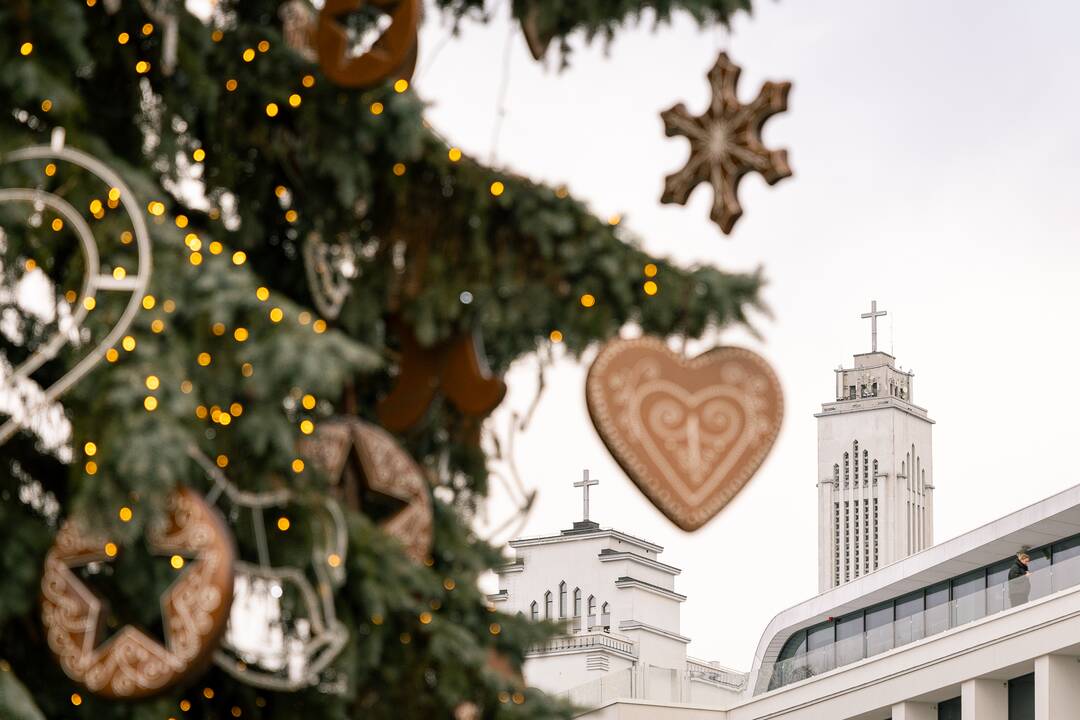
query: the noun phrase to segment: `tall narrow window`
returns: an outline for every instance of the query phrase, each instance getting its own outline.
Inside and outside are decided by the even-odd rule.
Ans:
[[[595,615],[596,609],[596,604],[595,597],[591,594],[588,598],[587,603],[588,615],[591,616]]]
[[[538,604],[536,601],[532,601],[530,608],[530,614],[531,620],[535,622],[539,620],[539,615]]]
[[[575,588],[573,595],[573,613],[574,617],[580,617],[581,613],[581,605],[582,597],[580,588]]]
[[[552,619],[553,604],[553,600],[551,591],[546,591],[544,595],[544,615],[546,619]]]
[[[601,606],[601,614],[604,615],[608,615],[609,613],[609,604],[605,601]]]
[[[563,618],[567,617],[567,587],[565,581],[559,583],[559,616]]]

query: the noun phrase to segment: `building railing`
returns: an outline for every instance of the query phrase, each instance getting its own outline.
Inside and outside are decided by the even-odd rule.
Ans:
[[[724,685],[736,690],[740,690],[746,687],[748,679],[748,674],[717,667],[711,664],[688,657],[686,671],[688,676],[692,679],[706,680]]]
[[[1080,584],[1080,555],[1034,571],[1023,577],[991,586],[882,625],[777,662],[762,664],[754,694],[779,688],[944,632]]]
[[[615,671],[571,689],[560,694],[575,706],[585,708],[595,708],[612,701],[635,699],[666,703],[684,703],[710,707],[720,707],[730,703],[732,697],[731,692],[737,692],[740,688],[731,686],[718,689],[707,684],[695,682],[694,671],[685,671],[659,667],[646,664]],[[711,667],[698,663],[699,667]]]
[[[618,638],[606,633],[586,633],[577,635],[559,636],[551,639],[545,643],[531,648],[529,652],[538,654],[571,650],[598,648],[607,648],[636,658],[639,651],[635,642]]]

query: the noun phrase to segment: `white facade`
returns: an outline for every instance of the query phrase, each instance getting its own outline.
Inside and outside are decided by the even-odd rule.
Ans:
[[[511,540],[516,559],[498,569],[500,591],[488,597],[500,610],[564,624],[567,632],[528,652],[523,672],[528,683],[548,692],[568,694],[580,704],[592,704],[606,692],[629,696],[645,685],[667,688],[662,696],[676,700],[690,695],[712,703],[739,690],[746,676],[686,656],[689,639],[680,633],[680,610],[686,598],[674,590],[674,578],[682,571],[659,560],[663,547],[586,520],[556,535]]]
[[[835,401],[823,404],[818,418],[818,504],[819,588],[820,592],[855,579],[933,544],[933,503],[932,422],[926,410],[914,404],[914,374],[898,369],[891,354],[875,351],[855,356],[853,368],[837,368]]]

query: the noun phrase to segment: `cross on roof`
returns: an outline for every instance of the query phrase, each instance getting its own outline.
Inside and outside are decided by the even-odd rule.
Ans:
[[[595,478],[589,478],[589,469],[583,470],[583,479],[573,484],[574,487],[583,489],[583,522],[589,522],[589,488],[599,484],[599,480]]]
[[[877,318],[883,316],[887,315],[887,311],[877,311],[877,301],[873,299],[871,306],[871,311],[868,313],[862,313],[861,318],[871,320],[872,334],[872,352],[877,352]]]

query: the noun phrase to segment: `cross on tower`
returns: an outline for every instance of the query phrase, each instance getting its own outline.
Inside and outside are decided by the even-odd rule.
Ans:
[[[871,312],[862,314],[861,318],[871,320],[872,334],[872,352],[877,352],[877,318],[883,316],[887,315],[887,311],[878,311],[876,300],[872,300]]]
[[[582,481],[576,482],[572,485],[577,488],[579,487],[583,489],[583,522],[589,522],[589,488],[599,484],[599,480],[594,478],[590,479],[589,474],[589,469],[583,470],[583,477]]]

